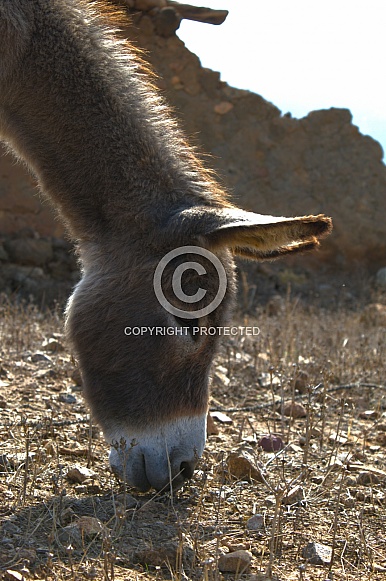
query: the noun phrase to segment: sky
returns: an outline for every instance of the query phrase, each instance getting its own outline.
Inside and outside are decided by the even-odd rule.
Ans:
[[[221,72],[221,79],[232,86],[253,91],[273,103],[284,113],[290,112],[295,118],[301,118],[313,110],[334,107],[349,108],[353,116],[353,122],[361,131],[379,141],[386,153],[386,0],[252,0],[189,0],[189,4],[229,10],[228,18],[221,26],[216,26],[183,20],[177,33],[191,51],[198,55],[203,66]]]

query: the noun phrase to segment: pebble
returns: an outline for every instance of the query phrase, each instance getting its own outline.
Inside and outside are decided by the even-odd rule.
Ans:
[[[87,516],[82,516],[75,522],[62,528],[58,533],[58,538],[61,544],[65,546],[72,544],[76,548],[80,548],[83,543],[83,536],[90,537],[94,537],[100,534],[106,534],[108,530],[98,518]]]
[[[273,434],[264,435],[259,439],[258,444],[265,452],[274,452],[279,451],[284,448],[284,443],[281,437]]]
[[[378,412],[375,410],[365,410],[359,414],[359,418],[361,419],[368,420],[375,420],[379,418],[379,412]]]
[[[215,423],[213,418],[211,414],[209,412],[207,415],[207,435],[209,436],[213,435],[217,435],[219,434],[219,430]]]
[[[263,530],[264,528],[264,518],[262,514],[256,514],[251,517],[248,520],[246,524],[246,528],[249,530],[255,530],[253,531],[259,530]]]
[[[254,480],[259,482],[263,482],[262,474],[260,469],[256,465],[252,457],[247,453],[248,452],[243,451],[238,453],[232,453],[228,456],[227,460],[227,464],[230,475],[240,480]]]
[[[220,556],[218,564],[218,567],[221,572],[227,572],[241,574],[245,572],[250,566],[252,558],[252,554],[246,550],[238,550]]]
[[[329,565],[331,561],[332,555],[332,551],[331,547],[325,545],[320,543],[314,542],[310,542],[303,548],[302,552],[302,556],[312,564],[319,565]]]
[[[225,101],[219,103],[214,106],[214,110],[217,114],[224,115],[226,114],[233,109],[234,105],[231,102]]]
[[[215,419],[216,419],[221,423],[227,424],[231,424],[233,421],[231,418],[224,413],[219,411],[213,411],[215,412],[211,412],[211,416]]]
[[[53,363],[51,358],[47,355],[39,351],[31,355],[31,362],[35,363],[42,362],[46,362]]]
[[[283,410],[283,414],[287,417],[291,417],[294,419],[302,418],[307,416],[307,412],[304,406],[300,403],[290,401],[292,402],[288,402],[284,403]]]
[[[55,338],[52,337],[43,341],[42,347],[43,349],[51,352],[55,352],[55,353],[63,350],[63,345]]]
[[[291,489],[285,497],[283,497],[282,502],[285,505],[291,505],[301,501],[304,500],[305,495],[304,493],[304,489],[299,485],[297,485]]]
[[[76,397],[73,395],[66,392],[62,393],[61,393],[58,398],[60,402],[68,404],[75,404],[77,401]]]
[[[269,508],[276,505],[276,499],[274,495],[269,495],[265,498],[264,503],[266,505],[268,509]]]
[[[86,467],[77,464],[68,470],[67,474],[67,478],[71,481],[75,483],[82,484],[86,480],[90,478],[96,478],[96,473]]]

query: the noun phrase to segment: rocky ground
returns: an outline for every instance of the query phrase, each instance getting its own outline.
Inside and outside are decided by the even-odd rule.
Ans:
[[[4,295],[0,304],[0,433],[0,577],[9,580],[33,579],[176,580],[290,580],[380,581],[386,578],[386,321],[384,296],[373,297],[373,303],[381,306],[347,306],[346,298],[336,307],[311,306],[289,292],[272,298],[264,307],[248,303],[248,315],[236,315],[237,324],[259,326],[260,336],[225,338],[214,365],[208,444],[192,481],[173,495],[125,490],[108,469],[107,448],[97,426],[90,421],[82,397],[80,379],[62,334],[62,319],[59,310],[42,313],[34,306],[16,305]]]

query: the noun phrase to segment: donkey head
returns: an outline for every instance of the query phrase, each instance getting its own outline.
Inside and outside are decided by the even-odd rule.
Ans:
[[[318,246],[318,239],[328,233],[331,227],[331,220],[321,215],[298,218],[276,218],[247,212],[234,208],[196,207],[180,210],[171,216],[164,227],[155,232],[137,246],[133,243],[126,258],[122,259],[122,250],[117,243],[115,252],[91,248],[83,249],[85,272],[69,304],[67,323],[80,363],[85,386],[85,395],[111,446],[110,463],[114,471],[128,483],[142,490],[150,488],[162,489],[170,484],[177,487],[191,476],[205,445],[209,374],[219,337],[213,330],[227,323],[235,293],[235,283],[233,254],[264,260]]]

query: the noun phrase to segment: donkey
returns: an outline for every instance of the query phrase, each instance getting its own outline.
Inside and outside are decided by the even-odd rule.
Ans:
[[[233,254],[260,261],[315,248],[331,228],[331,220],[323,215],[281,219],[243,211],[231,204],[213,176],[187,142],[155,87],[153,77],[135,49],[117,37],[107,1],[73,0],[0,0],[0,137],[37,176],[41,192],[52,201],[76,245],[83,274],[66,307],[66,332],[80,365],[85,397],[111,448],[109,459],[112,470],[129,484],[143,491],[179,485],[192,475],[205,444],[210,368],[219,338],[216,334],[193,331],[222,327],[231,310],[236,290]],[[154,282],[158,265],[165,255],[169,257],[156,284],[162,284],[162,300]],[[219,264],[224,274],[221,298],[213,309],[206,308],[218,297]],[[174,333],[160,333],[159,329],[175,329]],[[175,285],[177,270],[181,278]]]

